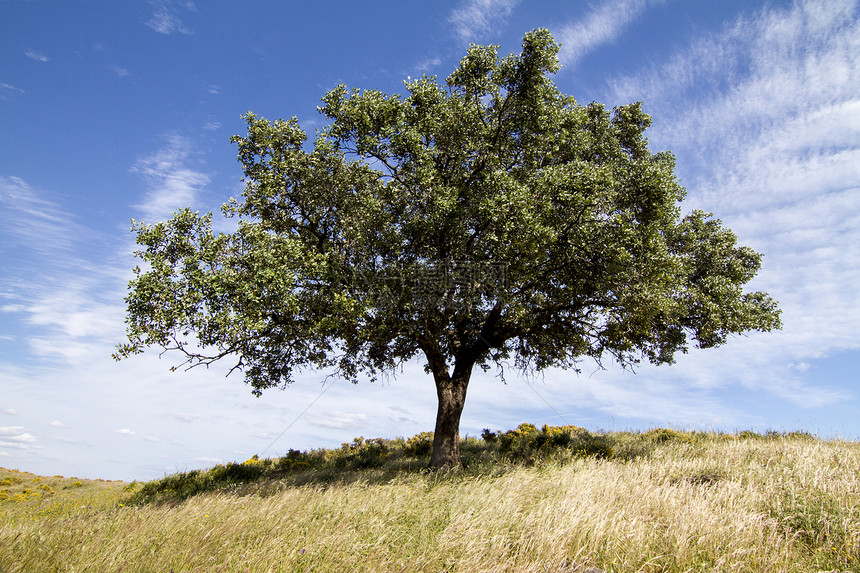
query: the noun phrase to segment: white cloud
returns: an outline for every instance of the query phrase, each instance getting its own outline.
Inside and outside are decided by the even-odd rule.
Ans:
[[[11,84],[5,83],[0,83],[0,100],[11,102],[15,100],[19,96],[25,94],[24,90],[17,87]]]
[[[618,79],[613,83],[612,98],[620,102],[643,100],[653,110],[658,121],[674,120],[669,126],[661,128],[661,135],[675,143],[691,147],[706,145],[705,151],[711,151],[714,145],[731,152],[736,144],[755,149],[751,137],[775,136],[768,141],[778,146],[818,146],[826,140],[829,145],[845,146],[856,142],[856,118],[845,124],[845,118],[856,116],[858,63],[855,53],[858,34],[852,13],[838,3],[806,0],[790,10],[765,12],[757,18],[742,20],[727,26],[716,36],[704,38],[663,65],[632,77]],[[744,148],[734,155],[743,156]],[[678,105],[683,96],[684,106]]]
[[[118,335],[122,314],[115,301],[122,298],[123,275],[110,268],[80,258],[83,245],[105,244],[104,239],[80,224],[59,204],[46,198],[46,194],[17,177],[0,177],[0,237],[6,245],[13,246],[15,255],[5,261],[5,273],[0,279],[0,287],[9,303],[0,306],[0,312],[19,319],[24,326],[18,339],[25,341],[34,355],[44,363],[60,360],[74,362],[87,357],[89,344],[96,340],[115,339]]]
[[[348,413],[337,411],[329,411],[322,415],[309,420],[310,423],[316,426],[327,428],[343,430],[348,429],[353,429],[361,426],[367,419],[366,414],[356,413]]]
[[[749,388],[758,388],[803,407],[831,405],[845,399],[844,392],[826,388],[826,381],[812,385],[803,383],[804,363],[836,352],[860,348],[860,214],[860,64],[855,56],[860,40],[855,3],[805,0],[783,9],[767,10],[725,26],[718,35],[701,39],[666,64],[614,82],[606,99],[615,104],[643,99],[655,122],[649,133],[652,149],[671,149],[678,156],[678,173],[690,193],[685,205],[712,211],[739,235],[739,241],[765,253],[763,268],[752,284],[776,297],[783,311],[784,330],[738,341],[719,351],[693,352],[670,371],[693,380],[708,379],[708,370],[737,372],[737,381]]]
[[[184,34],[191,34],[194,32],[185,25],[179,15],[179,11],[176,7],[177,4],[191,11],[196,11],[193,2],[172,2],[169,0],[151,0],[150,4],[153,8],[153,12],[150,18],[146,23],[148,27],[161,34],[168,35],[176,32]]]
[[[101,271],[89,277],[73,277],[65,275],[65,271],[53,268],[60,276],[43,279],[43,283],[26,293],[28,298],[16,312],[22,316],[21,320],[30,330],[24,338],[28,345],[33,357],[38,357],[43,364],[62,362],[68,366],[86,366],[92,359],[97,359],[102,349],[94,346],[99,343],[114,343],[122,334],[122,309],[118,302],[123,298],[120,284]]]
[[[189,423],[194,421],[200,418],[200,414],[191,414],[184,412],[179,412],[177,413],[172,413],[171,416],[176,419],[183,422]]]
[[[31,49],[27,49],[25,52],[25,56],[31,59],[42,62],[47,62],[51,59],[41,53]]]
[[[66,426],[62,423],[62,422],[58,420],[55,420],[49,423],[49,425],[53,427],[62,428]]]
[[[437,57],[429,58],[420,61],[415,67],[416,72],[421,74],[426,73],[432,70],[437,67],[442,63],[441,59]]]
[[[465,0],[459,8],[453,10],[448,20],[454,27],[454,31],[463,42],[476,41],[496,33],[500,28],[504,27],[508,18],[520,0]]]
[[[93,239],[92,233],[77,223],[71,215],[56,202],[44,198],[45,193],[35,188],[22,179],[14,176],[0,176],[0,234],[6,235],[6,241],[15,239],[20,247],[31,249],[42,255],[55,254],[59,251],[66,252],[65,258],[77,240]]]
[[[198,192],[209,183],[210,179],[206,174],[191,168],[187,164],[191,158],[192,145],[189,139],[181,136],[170,136],[168,140],[168,145],[155,153],[138,161],[131,170],[142,175],[149,181],[150,189],[143,204],[136,205],[142,212],[147,222],[154,222],[167,219],[176,210],[192,205],[196,202]]]
[[[581,20],[563,27],[556,35],[556,39],[561,45],[559,59],[562,65],[573,68],[581,58],[599,46],[614,41],[630,23],[648,8],[652,6],[661,4],[666,0],[607,0],[591,9]]]
[[[21,426],[9,426],[7,427],[0,427],[0,447],[11,448],[25,450],[31,447],[37,440],[35,436],[25,431],[25,427]]]
[[[128,76],[130,72],[128,70],[117,65],[110,65],[109,68],[119,77],[124,77]]]
[[[3,413],[7,415],[17,415],[18,413],[18,411],[14,409],[10,408],[8,408],[3,410]]]
[[[257,438],[263,439],[271,441],[272,440],[276,440],[279,436],[278,432],[272,431],[266,432],[260,432],[251,434],[252,437]]]
[[[136,432],[130,429],[126,428],[120,428],[122,429],[117,429],[115,432],[116,434],[125,435],[131,436],[136,435]]]
[[[36,294],[33,300],[25,305],[25,312],[29,314],[28,322],[32,325],[55,329],[67,337],[69,343],[73,343],[75,339],[86,339],[84,343],[94,340],[109,338],[116,335],[116,324],[122,317],[115,308],[116,304],[110,300],[102,301],[95,296],[100,284],[105,285],[109,277],[99,273],[89,277],[65,277],[61,283],[56,285],[46,285],[42,292]],[[103,294],[109,295],[118,291],[106,289]]]

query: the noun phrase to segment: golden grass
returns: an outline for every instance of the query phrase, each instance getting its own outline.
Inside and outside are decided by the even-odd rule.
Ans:
[[[121,571],[330,572],[355,571],[527,571],[542,572],[583,571],[592,566],[607,572],[777,572],[860,571],[860,443],[816,440],[803,435],[771,438],[700,435],[656,444],[634,459],[581,457],[565,463],[548,462],[486,475],[467,472],[444,474],[405,472],[384,483],[367,480],[302,486],[269,484],[270,495],[209,492],[175,503],[122,506],[122,483],[97,483],[56,490],[54,504],[67,495],[74,499],[55,512],[34,501],[0,502],[0,571]],[[618,450],[641,442],[646,436],[619,434],[613,436]]]

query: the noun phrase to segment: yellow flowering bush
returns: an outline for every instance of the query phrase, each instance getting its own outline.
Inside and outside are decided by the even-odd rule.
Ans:
[[[254,454],[251,458],[243,462],[243,465],[250,466],[265,466],[267,460],[260,460],[258,455]]]
[[[358,469],[363,469],[373,467],[378,467],[384,464],[386,460],[386,456],[390,449],[388,440],[380,438],[366,440],[360,436],[354,439],[352,443],[344,443],[341,447],[341,453],[344,454],[335,459],[335,464],[341,467],[352,466]]]
[[[407,455],[418,456],[422,456],[431,454],[434,436],[434,432],[422,432],[408,439],[403,447],[404,451]]]
[[[483,435],[486,442],[498,442],[500,452],[507,454],[509,458],[532,461],[533,456],[545,456],[565,451],[572,452],[578,456],[592,455],[599,457],[613,457],[612,449],[605,437],[592,435],[584,429],[575,425],[553,426],[545,425],[539,430],[532,423],[522,423],[514,430],[502,433],[495,434],[486,430]]]
[[[694,443],[695,441],[694,437],[690,434],[686,432],[681,432],[665,428],[655,428],[644,433],[642,436],[651,441],[659,443],[663,443],[671,441],[678,441],[688,443]]]

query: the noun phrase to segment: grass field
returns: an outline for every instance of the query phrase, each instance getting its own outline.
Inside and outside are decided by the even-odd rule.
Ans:
[[[860,443],[820,440],[803,433],[759,435],[747,432],[736,435],[655,430],[645,433],[592,434],[573,427],[552,428],[523,425],[516,430],[463,440],[464,470],[436,474],[427,469],[429,435],[404,440],[356,440],[336,450],[289,453],[274,460],[252,460],[173,476],[143,484],[42,477],[12,470],[0,470],[0,572],[58,571],[199,572],[409,571],[660,572],[860,572]]]

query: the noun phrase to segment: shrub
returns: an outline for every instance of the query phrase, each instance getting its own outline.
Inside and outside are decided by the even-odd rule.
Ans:
[[[387,455],[390,449],[387,440],[380,438],[366,440],[360,436],[354,439],[352,443],[343,443],[334,461],[336,466],[342,469],[350,468],[363,469],[382,466],[385,463]]]
[[[253,456],[241,464],[244,465],[255,466],[264,465],[266,460],[260,460],[258,455],[254,454]]]
[[[217,466],[208,472],[212,476],[206,476],[217,484],[231,485],[248,481],[255,479],[261,476],[264,472],[266,465],[264,462],[248,464],[244,463],[240,464],[232,463]]]
[[[533,424],[523,423],[515,430],[499,434],[497,438],[500,452],[507,455],[508,459],[529,462],[533,462],[535,457],[547,457],[563,453],[571,453],[577,456],[594,456],[604,458],[612,457],[613,451],[609,439],[603,436],[596,436],[591,434],[583,428],[571,425],[559,426],[552,426],[544,425],[539,431]]]
[[[533,424],[527,423],[522,423],[516,429],[502,433],[498,436],[499,450],[504,453],[513,452],[522,454],[530,450],[534,449],[533,441],[538,432],[537,428]]]
[[[386,455],[389,450],[387,443],[384,439],[378,438],[365,441],[361,446],[356,449],[352,455],[351,460],[354,466],[360,469],[382,466],[385,462]]]
[[[293,449],[289,449],[286,455],[274,462],[272,469],[279,472],[306,470],[323,466],[326,462],[327,458],[332,455],[330,451],[322,450],[317,450],[306,452]]]
[[[180,500],[208,491],[230,488],[264,480],[285,480],[303,484],[309,480],[332,481],[352,470],[379,469],[370,479],[400,471],[424,470],[426,465],[414,463],[414,457],[427,456],[432,450],[433,432],[422,432],[406,440],[366,439],[360,436],[336,449],[305,451],[290,449],[284,456],[274,459],[260,459],[255,455],[241,463],[220,464],[208,470],[197,470],[171,475],[154,481],[127,488],[134,502],[141,503]],[[464,466],[470,471],[505,471],[509,462],[530,464],[545,460],[566,461],[573,457],[591,456],[601,458],[614,457],[613,442],[608,436],[590,434],[584,429],[574,425],[556,426],[543,425],[541,429],[530,423],[524,423],[509,432],[483,430],[482,437],[461,439]],[[275,484],[260,484],[249,489],[259,491]],[[302,472],[292,478],[284,475],[293,471]]]
[[[794,439],[810,440],[811,441],[816,439],[814,435],[808,432],[804,431],[790,431],[792,432],[783,433],[782,436],[787,438]]]
[[[752,431],[747,430],[739,433],[738,436],[739,439],[760,439],[764,437],[757,433]]]
[[[571,444],[574,454],[580,457],[594,457],[600,459],[609,459],[615,456],[611,440],[606,436],[592,434],[584,430],[577,433],[575,441]]]
[[[404,453],[411,456],[425,456],[430,454],[432,450],[434,436],[434,432],[421,432],[407,440],[403,447]]]
[[[690,443],[695,442],[692,436],[686,433],[664,428],[655,428],[644,433],[643,437],[651,441],[658,443],[665,443],[671,441],[678,441]]]

